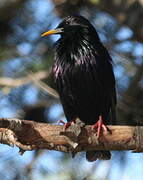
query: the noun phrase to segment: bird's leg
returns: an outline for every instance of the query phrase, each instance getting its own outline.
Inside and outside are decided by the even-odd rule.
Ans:
[[[75,119],[71,120],[71,121],[66,123],[62,120],[59,120],[58,123],[60,123],[64,124],[64,130],[65,130],[73,124],[71,123],[76,123],[76,119]]]
[[[61,124],[65,124],[66,123],[62,120],[58,120],[57,123],[58,124],[63,123]]]
[[[73,124],[71,123],[76,123],[74,118],[72,121],[71,119],[71,121],[64,124],[64,130],[65,130]]]
[[[106,132],[108,132],[108,130],[104,123],[103,122],[102,116],[100,114],[99,119],[92,127],[92,129],[97,129],[97,138],[99,138],[101,134],[102,129]]]

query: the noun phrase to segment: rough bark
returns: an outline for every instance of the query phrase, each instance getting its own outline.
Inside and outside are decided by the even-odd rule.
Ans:
[[[33,121],[14,119],[0,119],[0,143],[19,147],[21,153],[27,150],[45,149],[50,150],[56,150],[64,152],[70,152],[74,154],[81,151],[92,150],[132,150],[135,152],[143,152],[143,141],[142,143],[143,135],[143,126],[108,126],[109,133],[105,133],[104,131],[100,138],[101,139],[97,139],[96,130],[92,130],[90,126],[85,126],[81,123],[77,123],[72,125],[65,131],[61,125],[53,125],[45,123],[38,123]]]

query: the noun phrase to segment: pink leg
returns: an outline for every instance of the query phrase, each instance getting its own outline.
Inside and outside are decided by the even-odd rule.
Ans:
[[[102,127],[105,132],[108,132],[108,130],[104,123],[103,122],[102,116],[100,114],[99,119],[92,127],[92,129],[97,129],[97,138],[99,138],[101,134],[102,129]]]
[[[62,120],[59,120],[58,123],[60,123],[64,124],[64,130],[65,130],[73,124],[71,123],[76,123],[74,118],[72,121],[71,119],[71,121],[66,123]]]
[[[65,124],[66,123],[62,120],[58,120],[57,123],[58,124],[63,123],[61,124]]]

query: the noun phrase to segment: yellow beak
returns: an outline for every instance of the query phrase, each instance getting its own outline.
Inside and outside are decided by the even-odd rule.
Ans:
[[[50,30],[48,31],[43,33],[42,35],[41,33],[41,37],[47,36],[53,34],[59,34],[63,32],[63,28],[56,28],[58,29]]]

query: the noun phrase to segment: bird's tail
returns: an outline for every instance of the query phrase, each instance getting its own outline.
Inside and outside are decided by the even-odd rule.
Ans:
[[[110,151],[87,151],[86,154],[86,159],[90,162],[96,161],[97,159],[100,160],[109,160],[111,158],[111,154]]]

